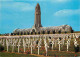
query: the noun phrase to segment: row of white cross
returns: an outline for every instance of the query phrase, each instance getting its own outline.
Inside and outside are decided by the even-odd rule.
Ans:
[[[22,43],[23,45],[24,53],[26,51],[26,47],[31,48],[31,55],[32,53],[33,47],[35,50],[36,43],[38,40],[38,46],[37,44],[38,50],[38,54],[39,56],[39,51],[42,43],[42,38],[8,38],[10,39],[6,38],[2,39],[4,38],[0,39],[0,45],[1,43],[4,47],[6,44],[7,49],[7,53],[9,50],[9,46],[12,46],[12,52],[14,52],[14,51],[15,46],[18,46],[18,54],[20,51],[19,50]],[[67,45],[67,52],[68,50],[70,45],[71,37],[61,38],[63,40],[58,39],[60,38],[56,39],[52,38],[51,39],[46,37],[44,39],[43,37],[44,42],[44,46],[46,51],[46,57],[47,55],[48,49],[49,47],[47,41],[48,40],[49,44],[51,41],[52,46],[52,51],[53,49],[54,43],[56,48],[58,42],[59,47],[59,51],[61,51],[61,45],[67,44],[65,45]],[[77,46],[78,45],[79,45],[77,42],[76,38],[74,38],[74,44],[76,48]],[[67,40],[68,38],[67,43],[65,43],[66,38]]]

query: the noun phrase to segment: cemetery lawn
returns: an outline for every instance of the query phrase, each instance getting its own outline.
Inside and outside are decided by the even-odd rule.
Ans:
[[[22,54],[10,53],[4,52],[0,52],[0,57],[37,57],[37,56],[26,54]]]
[[[4,48],[5,52],[1,52],[0,53],[0,57],[45,57],[46,53],[44,45],[44,40],[42,40],[42,42],[40,50],[40,55],[36,55],[38,54],[38,47],[37,49],[38,44],[37,43],[34,49],[33,47],[33,51],[31,52],[33,52],[31,56],[30,52],[31,54],[30,49],[31,51],[31,46],[28,50],[28,47],[26,47],[26,54],[23,54],[24,52],[23,46],[21,42],[20,50],[20,54],[16,53],[18,52],[18,47],[16,46],[14,50],[15,53],[12,53],[12,46],[9,46],[9,52],[6,52],[7,50],[6,45]],[[72,38],[70,42],[70,45],[68,50],[69,50],[67,53],[67,48],[66,44],[63,45],[61,45],[61,51],[59,51],[59,45],[57,44],[56,48],[54,44],[53,46],[53,51],[50,46],[48,49],[48,57],[56,57],[54,56],[59,57],[69,57],[80,56],[80,50],[79,48],[79,52],[75,53],[74,44],[74,39]],[[79,46],[80,49],[80,38],[78,39],[77,39]],[[67,42],[67,38],[65,41],[65,44]],[[48,45],[49,45],[48,39],[47,41]],[[29,53],[29,54],[27,54],[27,50]],[[18,44],[18,43],[17,42],[17,44]]]
[[[12,53],[4,52],[0,52],[0,57],[45,57],[47,56],[45,56],[40,54],[41,55],[34,54],[30,55],[32,54],[20,54]],[[80,56],[80,53],[71,53],[65,52],[53,51],[48,51],[48,56],[47,57],[53,57],[58,56],[62,57],[60,56],[65,57],[71,56],[74,57],[75,55]]]

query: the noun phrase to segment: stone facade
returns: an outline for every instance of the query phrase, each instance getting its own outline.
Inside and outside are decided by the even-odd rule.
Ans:
[[[47,34],[59,32],[58,33],[64,32],[65,33],[69,32],[73,32],[73,30],[71,26],[67,25],[56,26],[48,27],[42,27],[41,22],[41,13],[40,6],[41,5],[37,4],[35,10],[35,18],[33,27],[29,29],[17,29],[13,31],[13,33],[20,34],[25,34],[23,35],[28,34],[34,34],[32,33],[44,34],[46,33]]]

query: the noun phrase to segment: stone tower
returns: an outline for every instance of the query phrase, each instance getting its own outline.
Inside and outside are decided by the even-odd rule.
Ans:
[[[36,6],[35,11],[35,15],[34,26],[33,27],[37,29],[38,28],[42,27],[41,22],[41,12],[39,2]]]

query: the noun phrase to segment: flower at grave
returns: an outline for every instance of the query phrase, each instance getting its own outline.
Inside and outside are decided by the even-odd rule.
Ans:
[[[5,50],[4,50],[1,52],[5,52]]]
[[[46,55],[46,52],[43,52],[43,55]]]
[[[30,49],[29,52],[31,51]]]
[[[27,49],[26,54],[30,54],[30,50],[28,50]]]
[[[76,53],[75,56],[77,56]]]
[[[19,50],[22,51],[22,49]]]
[[[45,50],[45,47],[40,48],[43,50]]]

